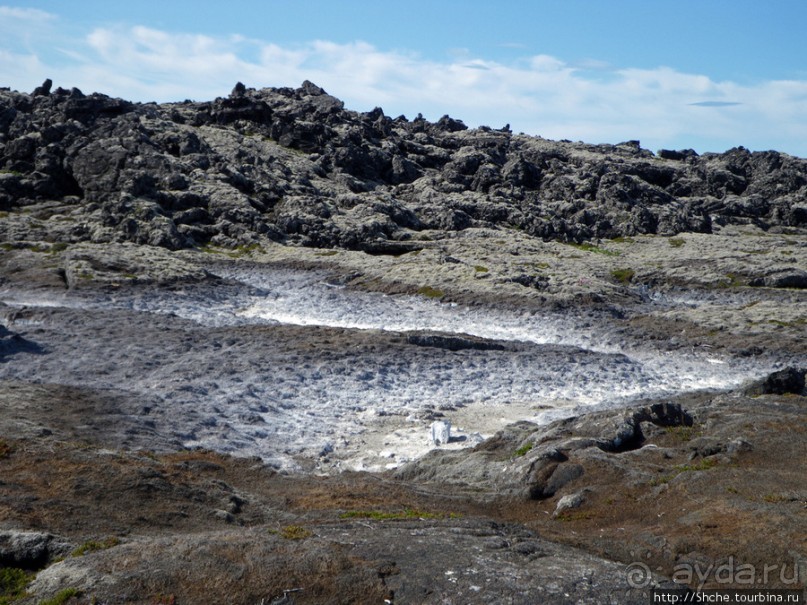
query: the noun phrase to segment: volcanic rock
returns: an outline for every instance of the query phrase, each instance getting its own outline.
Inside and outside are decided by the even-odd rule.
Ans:
[[[63,539],[48,533],[28,531],[5,530],[0,532],[0,565],[34,570],[43,568],[55,559],[68,553],[74,548],[72,544]]]
[[[754,395],[760,395],[775,394],[779,395],[790,394],[805,395],[805,375],[807,375],[807,370],[793,367],[789,367],[782,370],[772,373],[762,380],[749,387],[748,393]]]
[[[230,95],[206,102],[137,104],[96,93],[86,96],[76,89],[52,91],[49,79],[32,94],[0,90],[0,210],[15,212],[32,205],[55,201],[66,223],[48,232],[50,242],[131,242],[180,249],[212,243],[235,246],[266,238],[309,246],[371,250],[384,242],[406,241],[422,230],[462,231],[471,227],[517,228],[540,238],[573,241],[657,233],[704,232],[730,224],[752,224],[763,229],[803,229],[807,224],[807,161],[775,152],[753,153],[739,146],[722,154],[662,151],[656,156],[633,141],[612,146],[559,142],[484,127],[473,129],[446,115],[433,124],[425,119],[388,118],[379,107],[367,114],[346,110],[343,103],[309,81],[298,88],[249,88],[238,82]],[[803,280],[787,278],[774,287],[803,287]]]

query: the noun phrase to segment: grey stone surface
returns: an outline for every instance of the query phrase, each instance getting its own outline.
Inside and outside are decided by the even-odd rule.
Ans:
[[[45,567],[56,559],[69,553],[75,546],[65,539],[48,533],[29,531],[7,530],[0,530],[0,565],[7,567],[14,567],[32,570],[37,570]]]

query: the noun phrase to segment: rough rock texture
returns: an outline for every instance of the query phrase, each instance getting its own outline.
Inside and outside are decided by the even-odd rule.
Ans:
[[[572,433],[563,428],[563,423],[542,430],[531,423],[524,422],[509,426],[492,438],[476,447],[471,451],[449,452],[434,450],[428,455],[397,470],[397,476],[405,480],[438,481],[473,486],[477,490],[484,489],[501,496],[541,500],[553,497],[568,484],[572,483],[585,474],[584,466],[571,460],[571,452],[582,452],[591,448],[594,456],[599,457],[599,451],[616,454],[637,450],[645,444],[646,438],[643,426],[648,424],[654,427],[692,427],[693,417],[678,404],[670,402],[654,404],[625,412],[622,416],[613,413],[587,416],[580,420]],[[564,435],[567,439],[559,440],[557,435]]]
[[[693,425],[660,426],[651,419],[641,422],[646,439],[641,448],[623,452],[605,452],[596,444],[626,417],[622,412],[586,414],[540,427],[526,423],[509,428],[473,451],[435,454],[415,466],[442,470],[416,479],[388,474],[346,473],[324,477],[278,474],[253,459],[234,458],[204,450],[160,454],[107,449],[86,438],[75,423],[54,426],[55,413],[42,419],[54,432],[12,439],[13,422],[0,416],[0,433],[10,447],[0,460],[5,490],[0,491],[0,514],[7,529],[0,531],[0,565],[27,566],[37,572],[22,603],[38,603],[70,588],[79,592],[78,603],[227,602],[248,605],[259,603],[474,603],[647,603],[653,586],[670,586],[669,577],[698,565],[703,576],[686,585],[727,588],[714,570],[732,561],[761,575],[766,566],[777,565],[764,584],[766,588],[802,588],[806,568],[803,397],[768,395],[751,398],[736,393],[683,397],[665,418],[676,418],[685,404]],[[536,478],[555,491],[540,499],[500,490],[501,481],[526,487]],[[83,395],[78,392],[59,403],[64,414],[81,409]],[[44,390],[25,395],[37,407],[53,396]],[[643,406],[629,412],[644,415]]]
[[[569,603],[643,603],[683,566],[699,565],[709,587],[722,587],[708,570],[729,562],[778,571],[760,587],[792,587],[787,578],[807,578],[804,392],[807,161],[774,152],[751,153],[741,148],[700,156],[691,150],[648,152],[636,142],[596,146],[515,135],[507,129],[470,129],[448,115],[434,123],[351,111],[309,81],[296,90],[234,88],[230,96],[205,103],[139,104],[57,88],[48,80],[30,95],[0,89],[0,414],[0,565],[31,581],[20,604],[52,599],[74,603]],[[298,300],[327,289],[325,310],[371,291],[377,313],[383,294],[429,303],[429,313],[457,308],[476,325],[501,320],[495,312],[519,312],[514,331],[541,319],[539,336],[552,329],[573,330],[581,350],[553,344],[529,358],[530,343],[420,327],[362,329],[239,323],[256,299],[283,294],[294,282],[284,273],[314,270]],[[675,361],[675,390],[691,392],[622,406],[564,409],[565,418],[544,424],[510,421],[558,411],[520,392],[498,408],[485,401],[454,405],[449,360],[463,364],[476,379],[525,386],[534,368],[594,391],[602,382],[584,371],[600,354],[590,347]],[[333,410],[357,428],[354,439],[317,444],[299,466],[318,474],[285,474],[259,458],[227,456],[242,434],[282,446],[289,434],[308,445],[315,431],[341,427],[313,410]],[[398,393],[410,366],[432,373],[420,395],[441,397],[407,417],[376,413],[368,384]],[[395,449],[423,438],[433,420],[456,426],[456,435],[425,457],[396,456]],[[366,402],[340,410],[318,382],[333,370],[341,384],[355,373]],[[716,374],[741,376],[730,392],[705,391]],[[628,388],[643,377],[619,362],[612,376]],[[474,364],[493,359],[513,361],[504,371],[481,373]],[[311,387],[305,406],[295,407],[288,396]],[[373,451],[366,467],[339,466],[364,454]],[[469,435],[468,419],[496,428]],[[182,428],[193,423],[215,452]],[[338,472],[346,468],[392,468],[393,472]],[[748,381],[785,367],[751,386]]]
[[[631,589],[624,580],[624,566],[577,550],[550,543],[518,527],[475,521],[412,521],[404,522],[366,522],[318,525],[297,541],[270,534],[263,528],[132,541],[95,556],[68,559],[39,574],[29,590],[38,595],[52,594],[67,586],[80,588],[83,593],[127,603],[149,603],[139,595],[173,594],[178,602],[195,602],[202,592],[195,584],[206,580],[193,572],[186,574],[189,562],[198,567],[204,561],[205,572],[219,581],[207,587],[206,598],[214,602],[245,603],[328,603],[333,604],[380,603],[536,603],[563,604],[571,602],[597,605],[610,595],[620,603],[644,603],[645,591]],[[114,565],[118,571],[113,577],[104,572]]]
[[[7,567],[12,567],[35,570],[43,568],[58,558],[67,554],[75,547],[70,542],[47,533],[16,531],[0,531],[0,565]]]
[[[4,240],[132,242],[176,249],[207,244],[243,245],[264,238],[318,247],[341,247],[387,253],[410,251],[399,244],[431,230],[454,232],[473,227],[512,227],[541,238],[574,241],[657,233],[704,232],[725,224],[752,224],[765,229],[803,229],[807,224],[807,161],[772,151],[752,153],[740,146],[721,154],[661,151],[657,156],[634,141],[613,145],[556,142],[485,127],[472,130],[448,115],[435,122],[387,117],[380,108],[363,114],[345,109],[343,103],[307,81],[300,88],[252,89],[239,84],[228,97],[206,102],[138,104],[77,90],[54,89],[49,80],[32,94],[0,90],[0,212],[36,211],[38,219],[0,227]],[[787,276],[803,285],[804,276]]]
[[[780,371],[772,373],[764,379],[754,384],[748,389],[748,393],[754,395],[776,394],[779,395],[789,394],[802,395],[807,395],[805,388],[805,378],[807,374],[807,369],[801,369],[793,367],[789,367]]]

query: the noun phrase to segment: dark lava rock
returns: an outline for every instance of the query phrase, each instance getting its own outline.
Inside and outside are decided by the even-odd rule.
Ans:
[[[500,351],[506,349],[502,344],[485,340],[480,338],[469,337],[447,336],[435,334],[411,334],[407,336],[407,342],[416,346],[431,347],[454,351],[467,350],[465,349],[487,351],[493,350]]]
[[[609,432],[602,436],[597,444],[600,449],[609,452],[622,452],[640,448],[645,439],[641,426],[642,422],[649,422],[655,425],[664,427],[687,426],[693,426],[693,417],[678,404],[672,403],[657,403],[633,412],[618,425],[615,432]]]
[[[772,373],[762,380],[749,387],[747,393],[751,395],[760,395],[773,394],[777,395],[790,394],[802,395],[807,394],[805,390],[805,376],[807,373],[807,369],[802,369],[791,367]]]
[[[803,289],[807,288],[807,272],[795,269],[792,270],[779,272],[763,277],[755,278],[749,281],[749,285],[753,287],[790,288],[799,289]]]
[[[722,154],[662,150],[657,157],[634,141],[611,145],[556,142],[486,127],[470,130],[462,121],[446,116],[433,123],[424,119],[388,118],[380,108],[364,113],[347,110],[342,102],[308,80],[299,88],[250,88],[239,82],[228,96],[203,103],[137,104],[99,94],[52,87],[48,79],[31,94],[0,90],[0,211],[14,211],[37,204],[58,202],[70,210],[74,227],[46,224],[50,241],[132,242],[176,249],[207,244],[244,246],[263,238],[316,247],[338,247],[391,254],[417,230],[459,231],[471,227],[516,227],[535,237],[565,241],[687,231],[708,233],[717,225],[752,224],[764,229],[802,229],[807,227],[807,161],[775,152],[753,153],[739,146]],[[804,276],[765,276],[758,285],[804,288]],[[525,280],[525,286],[541,288],[542,283]]]
[[[49,95],[52,87],[53,83],[51,79],[46,79],[41,86],[37,87],[34,91],[32,96],[45,96]]]

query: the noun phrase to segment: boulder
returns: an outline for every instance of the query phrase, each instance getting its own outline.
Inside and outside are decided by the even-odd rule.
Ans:
[[[753,287],[787,288],[802,289],[807,288],[807,271],[796,269],[781,271],[762,277],[753,278],[749,281],[749,285]]]
[[[807,395],[807,391],[805,391],[805,375],[807,375],[807,369],[801,368],[789,367],[782,370],[771,373],[765,378],[749,387],[746,392],[750,395],[763,395],[770,394],[781,395],[788,394]]]
[[[693,149],[677,150],[672,150],[662,149],[658,151],[658,156],[663,159],[682,161],[685,161],[690,158],[697,158],[698,154]]]
[[[450,440],[451,423],[448,421],[435,421],[430,426],[430,440],[433,445],[438,446],[448,444]]]
[[[0,566],[14,567],[32,570],[42,569],[55,559],[64,556],[73,550],[74,546],[66,540],[48,533],[44,533],[28,531],[4,530],[0,532]]]
[[[583,489],[572,494],[568,494],[560,498],[557,503],[553,516],[557,517],[565,513],[570,510],[579,508],[585,501],[585,497],[589,490],[587,489]]]
[[[628,451],[640,448],[645,439],[641,426],[642,422],[649,422],[655,425],[664,427],[687,426],[693,426],[693,418],[679,403],[657,403],[634,411],[625,417],[614,427],[602,432],[597,442],[597,446],[604,451],[615,453]]]
[[[42,85],[36,87],[31,96],[47,96],[50,94],[53,82],[49,78],[44,81]]]

